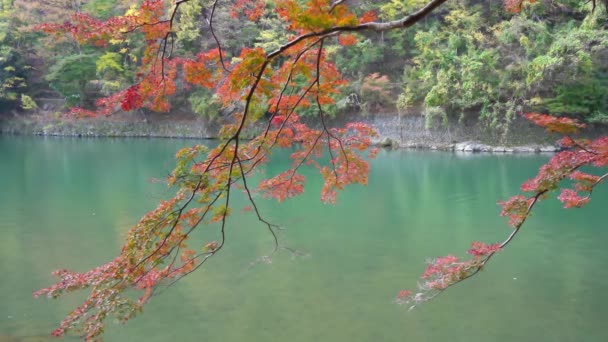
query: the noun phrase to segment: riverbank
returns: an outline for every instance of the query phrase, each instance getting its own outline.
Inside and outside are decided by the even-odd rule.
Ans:
[[[63,136],[70,137],[131,137],[209,139],[215,138],[211,125],[202,121],[173,122],[169,121],[163,122],[137,121],[121,121],[102,119],[70,120],[56,119],[21,118],[6,120],[0,128],[0,134],[11,135]]]
[[[541,128],[532,124],[525,119],[516,120],[507,134],[503,134],[486,128],[478,123],[469,124],[456,122],[443,126],[427,128],[423,117],[409,117],[401,118],[397,116],[369,118],[365,121],[374,126],[379,133],[380,137],[375,143],[379,146],[393,148],[435,150],[465,152],[505,153],[527,153],[558,152],[560,148],[556,141],[560,138],[554,135],[549,135]]]
[[[373,143],[377,146],[390,148],[419,149],[472,152],[503,153],[528,153],[555,152],[560,149],[556,142],[559,137],[548,135],[541,129],[522,119],[514,121],[508,134],[499,134],[475,124],[454,123],[429,129],[425,127],[424,118],[411,116],[401,118],[397,115],[384,114],[373,116],[353,115],[332,120],[331,125],[340,126],[349,121],[360,121],[372,125],[380,135]],[[35,116],[23,116],[5,120],[0,126],[0,134],[13,135],[62,136],[77,137],[132,137],[155,138],[206,139],[216,139],[220,124],[200,119],[168,120],[166,116],[161,119],[153,117],[143,120],[126,120],[105,118],[76,120]],[[592,129],[588,134],[597,135],[606,129]],[[257,134],[254,129],[249,135]],[[316,123],[310,119],[311,123]]]

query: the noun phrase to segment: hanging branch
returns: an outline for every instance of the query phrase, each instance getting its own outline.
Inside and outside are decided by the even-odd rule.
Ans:
[[[515,238],[539,201],[545,199],[550,193],[562,189],[558,199],[564,203],[565,208],[582,207],[589,201],[594,188],[608,178],[608,172],[598,176],[578,171],[584,167],[605,168],[608,164],[608,139],[602,138],[592,141],[572,139],[569,134],[575,133],[585,126],[572,119],[566,118],[559,118],[547,115],[531,113],[524,116],[528,119],[552,132],[564,134],[561,144],[568,150],[557,153],[551,158],[549,162],[541,167],[537,176],[529,180],[522,185],[522,191],[533,193],[527,197],[521,195],[515,196],[504,202],[498,202],[502,207],[501,216],[508,217],[513,230],[505,240],[499,243],[487,245],[481,242],[473,242],[467,253],[472,257],[467,260],[461,260],[451,255],[434,259],[430,263],[422,276],[422,280],[417,291],[402,290],[397,296],[396,302],[409,305],[410,309],[423,302],[431,300],[449,288],[477,275],[499,251],[507,247]],[[563,189],[559,186],[566,178],[574,181],[573,189],[567,188]],[[580,193],[588,193],[582,197]]]

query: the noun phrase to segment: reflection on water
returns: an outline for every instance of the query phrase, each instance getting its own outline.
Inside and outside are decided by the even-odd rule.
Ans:
[[[309,176],[305,195],[280,205],[260,199],[265,214],[287,228],[280,234],[283,243],[306,253],[308,257],[296,258],[284,251],[269,263],[252,263],[271,251],[272,239],[250,214],[239,213],[229,221],[228,245],[221,255],[202,269],[152,301],[144,314],[126,326],[109,325],[107,341],[350,341],[608,341],[604,320],[608,315],[608,255],[603,247],[608,238],[602,214],[608,200],[608,191],[601,187],[587,209],[563,211],[555,200],[543,203],[511,247],[492,260],[491,266],[479,277],[448,292],[437,300],[410,312],[390,302],[401,287],[413,287],[427,257],[464,252],[472,240],[498,241],[510,232],[494,202],[509,197],[549,156],[526,156],[458,155],[446,153],[384,152],[373,163],[369,187],[353,187],[339,195],[338,205],[326,206],[319,202],[320,181]],[[59,320],[83,298],[77,293],[57,301],[31,298],[31,291],[51,284],[50,271],[61,266],[82,271],[115,257],[127,228],[169,192],[162,183],[149,182],[149,178],[162,178],[170,171],[175,150],[194,141],[107,139],[59,139],[0,137],[0,342],[45,341]],[[266,175],[278,172],[289,162],[279,157],[263,171]],[[204,227],[202,233],[214,237],[215,231]]]

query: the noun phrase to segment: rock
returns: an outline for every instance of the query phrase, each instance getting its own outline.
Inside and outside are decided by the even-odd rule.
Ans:
[[[397,148],[400,146],[399,142],[388,137],[384,137],[379,141],[375,144],[381,147],[388,147]]]
[[[559,151],[559,148],[555,146],[548,145],[546,146],[540,146],[539,151],[542,152],[555,152]]]
[[[478,142],[464,142],[466,143],[462,143],[456,144],[454,149],[457,151],[472,152],[488,152],[492,150],[491,146],[486,145]]]
[[[497,153],[502,153],[506,152],[506,147],[502,146],[497,146],[492,148],[492,152]]]
[[[536,152],[536,149],[534,147],[530,146],[519,146],[521,147],[516,147],[514,150],[514,152],[519,153],[532,153]]]
[[[457,151],[465,151],[465,148],[473,142],[462,142],[460,143],[456,143],[454,146],[454,150]]]

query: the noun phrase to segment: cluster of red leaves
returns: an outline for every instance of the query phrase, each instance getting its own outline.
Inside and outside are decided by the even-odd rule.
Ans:
[[[98,115],[97,112],[89,110],[79,107],[72,107],[67,114],[69,117],[78,118],[96,117]]]
[[[360,123],[350,123],[344,129],[332,128],[325,130],[312,129],[299,122],[299,117],[295,114],[290,114],[288,122],[282,115],[275,116],[271,121],[277,128],[269,132],[268,136],[277,146],[296,148],[291,157],[293,161],[292,168],[261,182],[258,189],[262,192],[265,197],[274,198],[281,202],[286,199],[293,197],[303,192],[305,179],[297,171],[304,165],[311,165],[318,169],[320,174],[324,179],[324,184],[321,194],[321,200],[326,203],[335,203],[338,191],[348,185],[355,183],[364,185],[368,183],[369,163],[361,153],[367,150],[371,144],[370,137],[375,136],[375,132],[370,126]],[[329,163],[325,165],[320,162],[326,150],[330,156]]]
[[[100,20],[82,12],[72,15],[69,22],[58,24],[46,24],[38,25],[37,29],[46,33],[58,36],[70,36],[79,43],[106,46],[111,39],[121,39],[125,34],[138,30],[143,34],[147,44],[142,59],[141,68],[137,75],[137,84],[106,98],[102,98],[97,101],[97,109],[94,111],[75,109],[70,112],[78,117],[89,116],[102,116],[109,115],[119,110],[129,111],[141,108],[147,108],[156,111],[167,111],[171,108],[168,97],[176,92],[176,79],[179,75],[179,67],[190,61],[179,59],[173,59],[166,57],[166,40],[171,32],[170,22],[167,18],[167,2],[162,0],[145,0],[137,9],[134,14],[112,17],[106,20]],[[192,71],[191,67],[185,74]],[[210,59],[215,56],[211,53]]]
[[[265,4],[265,0],[236,0],[232,5],[230,11],[230,16],[234,18],[239,18],[243,13],[248,20],[252,21],[256,21],[264,14]]]
[[[549,132],[553,133],[566,134],[574,134],[578,133],[579,129],[585,128],[585,125],[581,123],[574,119],[565,117],[557,117],[550,115],[535,113],[528,113],[524,115],[527,119],[531,121],[537,125],[545,128]]]
[[[473,242],[472,244],[471,242],[471,247],[467,252],[467,254],[469,254],[476,258],[479,258],[484,257],[488,255],[493,254],[499,251],[501,247],[500,244],[486,244],[482,242]]]
[[[563,202],[566,208],[580,207],[588,202],[593,188],[605,179],[605,175],[599,176],[580,171],[584,167],[592,167],[598,169],[608,166],[608,137],[603,137],[595,140],[575,139],[567,135],[559,141],[561,146],[567,149],[553,156],[545,165],[541,166],[537,175],[533,178],[523,183],[521,187],[521,191],[533,193],[532,197],[516,196],[505,202],[500,202],[503,208],[502,215],[509,217],[511,225],[517,228],[526,217],[530,206],[548,192],[559,189],[562,181],[570,178],[574,183],[570,189],[562,189],[558,199]],[[551,132],[566,134],[576,133],[584,125],[571,118],[562,118],[533,113],[524,115],[530,120]],[[583,198],[579,193],[588,193]]]
[[[198,54],[195,60],[185,59],[182,60],[184,74],[186,82],[210,89],[214,88],[219,80],[221,74],[217,72],[221,66],[220,64],[220,53],[219,49],[213,49],[206,52],[202,52]]]
[[[538,0],[503,0],[504,4],[504,7],[507,12],[515,13],[519,13],[523,8],[524,7],[526,2],[530,3],[534,3]]]
[[[514,230],[505,241],[499,244],[486,244],[479,242],[472,243],[471,248],[466,252],[474,258],[462,261],[453,256],[449,256],[435,259],[428,266],[422,276],[423,281],[420,285],[419,291],[415,293],[403,290],[397,296],[397,302],[414,306],[421,302],[431,299],[450,286],[455,284],[476,274],[480,271],[495,253],[508,244],[518,232],[537,202],[546,198],[548,193],[560,189],[563,181],[569,179],[574,182],[571,188],[562,189],[558,199],[563,202],[565,208],[581,207],[589,202],[591,194],[594,188],[608,177],[605,169],[608,164],[608,136],[591,141],[584,139],[575,139],[567,136],[561,140],[561,145],[568,149],[556,154],[544,165],[540,168],[537,176],[525,182],[520,189],[524,192],[533,193],[529,196],[518,195],[498,204],[502,207],[501,216],[506,216]],[[524,115],[528,119],[552,132],[567,134],[574,133],[584,126],[575,120],[534,113]],[[579,171],[582,167],[600,170],[604,169],[601,176]]]
[[[497,203],[502,206],[501,216],[508,217],[508,224],[513,227],[517,227],[524,221],[527,216],[528,211],[531,204],[532,204],[532,200],[522,195],[512,196],[508,201],[501,201]]]
[[[71,110],[71,114],[80,117],[107,116],[119,110],[133,110],[145,108],[157,111],[167,111],[171,109],[169,97],[177,91],[177,84],[181,84],[185,89],[193,85],[216,90],[218,96],[224,105],[237,101],[244,100],[248,87],[258,76],[250,71],[259,69],[267,55],[260,49],[244,48],[228,74],[224,73],[224,66],[221,62],[219,49],[214,49],[200,53],[193,59],[168,56],[167,49],[168,38],[172,32],[170,19],[173,8],[162,0],[147,0],[142,3],[133,14],[113,17],[103,21],[92,17],[85,13],[77,13],[71,17],[71,21],[60,24],[39,24],[38,29],[49,34],[60,36],[72,36],[77,42],[105,46],[112,39],[137,30],[143,33],[147,43],[138,74],[137,85],[98,100],[96,111],[80,109]],[[279,14],[297,34],[301,34],[329,27],[351,25],[373,21],[376,17],[375,12],[369,11],[358,18],[343,4],[337,6],[330,12],[331,0],[310,0],[303,3],[292,0],[281,0],[276,5]],[[257,92],[251,100],[261,102],[273,97],[270,92],[276,89],[273,82],[281,81],[287,74],[284,69],[274,74],[270,68],[265,68],[263,77],[258,79]],[[325,79],[319,90],[321,105],[334,102],[327,97],[336,93],[343,81],[332,82],[339,75],[337,71],[327,72],[335,66],[325,61],[322,66]],[[251,1],[236,0],[230,10],[233,16],[244,14],[247,19],[255,21],[265,12],[265,2],[261,0]],[[300,73],[306,69],[310,71],[314,61],[314,53],[307,53],[296,73]],[[338,37],[339,42],[345,46],[354,44],[356,39],[355,35],[343,34]],[[294,45],[291,50],[296,52],[311,41],[304,40],[299,44]],[[306,99],[297,105],[307,106]],[[309,97],[314,95],[314,90],[310,91]]]
[[[143,101],[140,92],[140,86],[141,85],[137,84],[125,90],[125,94],[121,101],[121,109],[124,111],[130,111],[134,109],[142,107]]]
[[[377,20],[378,18],[376,11],[370,10],[372,11],[368,11],[362,14],[359,19],[359,23],[362,24],[373,22]]]
[[[289,29],[295,31],[299,34],[339,26],[355,25],[359,23],[359,20],[355,14],[351,12],[345,4],[340,4],[336,6],[331,11],[333,0],[308,0],[304,1],[288,0],[276,0],[277,13],[289,24]],[[366,14],[365,19],[369,19],[370,15]]]
[[[397,294],[396,301],[400,304],[408,304],[413,306],[432,298],[450,286],[459,282],[469,277],[478,272],[487,260],[502,248],[500,244],[486,244],[482,242],[473,242],[467,253],[472,256],[470,259],[462,260],[455,256],[451,255],[436,258],[428,263],[427,267],[421,277],[421,282],[419,285],[419,292],[413,293],[408,290],[402,290]]]
[[[277,88],[266,79],[272,77],[272,71],[269,69],[264,69],[264,74],[261,79],[252,71],[256,70],[260,70],[266,61],[266,55],[262,48],[243,48],[238,59],[242,60],[238,64],[233,65],[225,81],[222,82],[216,93],[222,102],[226,105],[233,102],[246,100],[249,88],[255,81],[259,79],[259,87],[256,94],[262,95],[266,95],[268,89]]]
[[[81,108],[72,108],[69,113],[75,117],[89,117],[108,116],[120,110],[129,111],[145,108],[160,112],[165,112],[171,109],[170,97],[175,94],[178,89],[177,83],[196,85],[209,88],[213,88],[218,83],[220,59],[217,50],[212,50],[207,53],[199,54],[196,59],[177,58],[173,59],[164,59],[163,64],[157,63],[146,64],[147,71],[139,73],[140,78],[137,84],[96,101],[96,107],[94,111]],[[186,82],[179,82],[178,78],[182,79]]]
[[[351,34],[343,34],[338,37],[338,42],[343,46],[349,46],[353,45],[357,43],[357,37]]]
[[[126,32],[130,32],[139,28],[147,40],[155,40],[163,38],[169,29],[169,22],[162,17],[166,12],[165,1],[161,0],[146,0],[139,7],[136,15],[129,15],[112,17],[106,20],[99,20],[84,12],[79,12],[72,15],[69,22],[37,25],[36,29],[46,33],[58,36],[63,36],[68,35],[80,43],[90,43],[97,46],[106,46],[109,40],[117,37]]]
[[[265,197],[274,198],[281,202],[286,199],[291,198],[300,194],[304,191],[305,177],[292,170],[287,170],[274,177],[260,182],[259,186],[259,190],[263,193]]]
[[[425,286],[432,289],[443,289],[467,276],[469,272],[475,268],[483,258],[500,251],[500,244],[486,244],[482,242],[473,242],[470,249],[466,252],[474,258],[467,260],[460,260],[456,257],[452,255],[437,258],[430,262],[421,278],[429,280]]]
[[[280,126],[284,123],[285,119],[285,116],[281,115],[275,115],[270,121],[272,125],[276,127],[276,126]],[[291,130],[288,131],[292,132]]]
[[[46,33],[55,35],[57,37],[63,37],[67,34],[77,41],[81,43],[87,42],[97,46],[106,46],[108,39],[112,34],[114,25],[124,27],[128,25],[124,17],[114,18],[113,24],[108,26],[106,22],[92,17],[88,14],[79,12],[71,16],[71,21],[62,23],[47,23],[36,26],[35,29]]]
[[[45,295],[52,298],[56,298],[65,292],[70,292],[81,289],[93,287],[94,289],[86,300],[77,308],[70,313],[61,323],[59,327],[52,332],[52,336],[63,336],[66,331],[72,329],[77,325],[82,325],[81,332],[87,340],[92,340],[99,336],[103,330],[103,326],[99,322],[99,318],[105,314],[105,309],[117,311],[119,320],[126,321],[131,317],[131,312],[138,310],[138,306],[136,302],[126,300],[122,298],[118,298],[109,289],[98,289],[96,286],[103,280],[113,276],[122,271],[120,261],[118,258],[110,262],[95,268],[85,273],[78,273],[65,270],[59,270],[52,273],[62,281],[48,288],[34,292],[35,297]],[[91,313],[92,308],[103,303],[107,306],[102,310]]]
[[[201,145],[178,151],[178,163],[170,178],[170,183],[180,186],[178,193],[170,200],[161,202],[156,209],[148,213],[129,231],[127,240],[119,256],[110,262],[84,273],[79,273],[62,270],[53,273],[61,280],[50,287],[34,292],[35,297],[44,295],[55,299],[64,293],[85,289],[90,289],[87,299],[64,319],[58,329],[52,333],[56,336],[62,336],[70,329],[82,335],[87,341],[98,340],[103,331],[105,319],[112,315],[122,322],[126,322],[140,311],[160,284],[172,279],[178,279],[192,272],[199,263],[218,249],[218,243],[213,241],[205,243],[199,253],[187,247],[188,233],[201,222],[213,220],[213,201],[208,201],[204,206],[187,210],[184,204],[192,200],[192,190],[197,187],[205,187],[213,194],[225,185],[217,182],[210,184],[199,177],[194,177],[191,172],[195,158],[207,150]],[[136,300],[128,294],[139,290],[141,294]],[[169,255],[177,256],[164,262]]]

